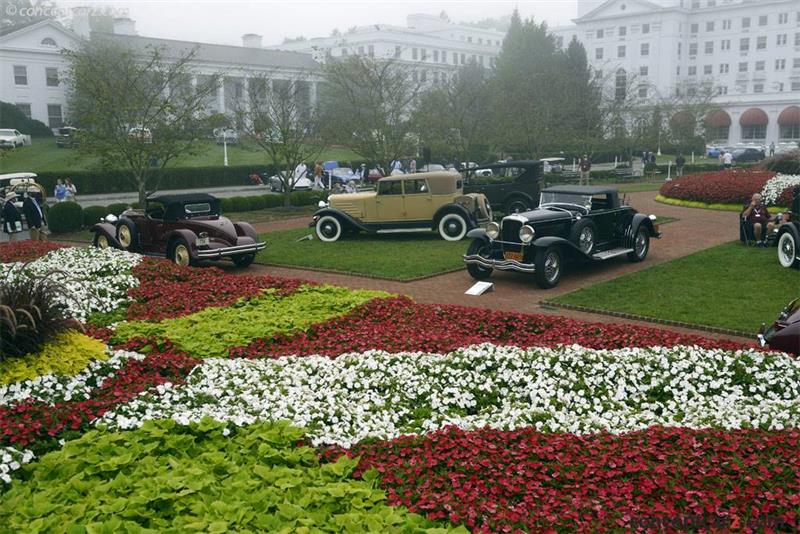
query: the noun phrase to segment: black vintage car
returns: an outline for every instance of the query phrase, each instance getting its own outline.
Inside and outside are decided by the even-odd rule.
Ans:
[[[539,160],[522,160],[518,161],[501,162],[469,168],[462,171],[464,178],[464,193],[482,193],[487,197],[493,209],[502,211],[507,214],[526,211],[535,208],[538,204],[543,172],[543,162]]]
[[[779,315],[777,319],[769,329],[762,323],[761,329],[758,335],[759,344],[763,347],[768,345],[773,350],[778,350],[800,356],[800,297],[790,302]]]
[[[778,248],[778,259],[781,266],[788,268],[796,266],[800,266],[800,187],[796,187],[793,191],[793,198],[788,221],[781,224],[776,228]]]
[[[189,265],[201,260],[231,259],[237,266],[246,267],[252,263],[257,252],[265,248],[265,243],[258,240],[257,234],[251,225],[245,222],[233,222],[220,215],[219,200],[214,196],[200,193],[170,194],[157,193],[148,196],[144,210],[128,209],[119,216],[109,215],[92,227],[94,246],[100,248],[112,247],[148,255],[165,256],[180,265]]]
[[[557,285],[562,275],[564,261],[570,259],[582,259],[590,261],[603,261],[623,255],[633,262],[643,261],[648,254],[650,237],[660,237],[654,215],[639,214],[633,208],[621,204],[617,190],[612,188],[581,186],[556,186],[543,189],[538,209],[504,216],[500,224],[492,222],[484,229],[473,230],[466,235],[473,240],[463,258],[471,277],[481,280],[489,277],[494,269],[534,274],[537,284],[543,288],[551,288]]]

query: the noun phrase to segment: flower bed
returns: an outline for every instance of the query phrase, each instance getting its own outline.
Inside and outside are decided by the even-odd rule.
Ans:
[[[0,244],[0,263],[28,262],[39,258],[47,253],[64,247],[64,245],[47,241],[35,241],[25,240],[23,241],[5,242]]]
[[[752,194],[762,192],[768,180],[775,176],[776,172],[754,169],[736,169],[687,175],[667,182],[661,187],[659,193],[665,197],[675,199],[712,204],[726,204],[742,206],[750,201]],[[789,206],[789,200],[784,194],[777,199],[777,205]]]
[[[34,379],[42,375],[55,374],[68,376],[77,374],[93,361],[107,359],[105,344],[95,339],[73,331],[67,331],[46,344],[40,352],[19,357],[7,359],[0,361],[0,385],[14,383]],[[0,393],[0,403],[2,403],[2,393]]]
[[[774,205],[791,206],[791,201],[793,193],[793,189],[800,186],[800,175],[795,175],[779,174],[768,180],[761,192],[764,203],[768,205]]]

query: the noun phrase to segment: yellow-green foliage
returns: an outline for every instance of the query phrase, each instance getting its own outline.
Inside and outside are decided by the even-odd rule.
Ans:
[[[104,360],[108,358],[105,345],[100,341],[74,331],[70,331],[61,334],[51,341],[45,344],[40,352],[0,361],[0,384],[6,384],[33,379],[39,376],[53,373],[63,375],[74,375],[80,372],[93,360]]]
[[[193,355],[203,357],[222,357],[228,354],[228,348],[246,345],[257,339],[269,338],[275,335],[304,329],[312,325],[346,313],[374,298],[385,298],[389,294],[377,291],[357,290],[333,286],[301,286],[297,291],[283,297],[271,291],[258,298],[242,300],[227,308],[208,308],[195,314],[154,323],[139,321],[123,323],[118,326],[113,341],[118,342],[138,336],[151,338],[168,339],[177,347]]]

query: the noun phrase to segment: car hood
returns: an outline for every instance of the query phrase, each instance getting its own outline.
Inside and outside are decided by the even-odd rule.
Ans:
[[[510,217],[514,217],[526,219],[527,222],[532,223],[544,222],[558,220],[572,218],[566,211],[552,210],[544,208],[538,208],[533,210],[513,215]]]
[[[342,205],[374,198],[377,193],[373,191],[368,191],[364,192],[339,194],[330,195],[328,200],[330,207],[338,207]]]

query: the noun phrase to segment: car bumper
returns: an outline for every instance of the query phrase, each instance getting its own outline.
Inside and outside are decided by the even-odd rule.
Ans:
[[[477,265],[484,268],[491,269],[495,269],[503,271],[514,271],[532,274],[535,272],[535,265],[521,262],[515,260],[497,259],[491,259],[483,257],[479,255],[463,255],[462,257],[465,264],[470,265]]]
[[[212,249],[199,249],[195,252],[198,259],[218,259],[245,254],[255,253],[266,248],[266,242],[257,243]]]

